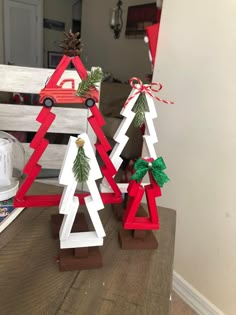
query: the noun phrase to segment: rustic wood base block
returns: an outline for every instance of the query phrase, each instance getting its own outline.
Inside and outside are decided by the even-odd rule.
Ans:
[[[147,230],[133,230],[133,237],[136,239],[144,240],[147,234]]]
[[[75,248],[74,251],[74,256],[78,258],[84,258],[88,257],[88,253],[89,253],[88,247],[84,247],[80,248]]]
[[[125,198],[124,198],[123,202],[117,204],[113,204],[111,205],[112,211],[115,217],[118,221],[122,221],[124,213],[126,209],[128,201],[128,194],[125,194]],[[137,216],[140,217],[142,216],[147,217],[147,213],[144,208],[140,205],[139,209],[137,213]]]
[[[62,222],[64,215],[62,214],[53,214],[51,217],[51,228],[52,238],[54,239],[58,239],[59,237],[59,232]],[[83,213],[78,213],[76,216],[72,229],[72,232],[83,232],[88,231],[88,225],[87,225],[85,217]]]
[[[79,258],[74,255],[74,249],[60,249],[59,254],[59,270],[62,271],[84,270],[89,269],[97,269],[102,267],[103,266],[102,257],[98,247],[89,247],[88,250],[88,255],[87,257]]]
[[[112,211],[115,217],[118,221],[122,221],[123,216],[125,211],[124,203],[123,202],[118,204],[113,204],[111,205]]]
[[[154,234],[152,231],[146,231],[146,236],[143,238],[135,238],[134,235],[134,231],[132,230],[122,230],[119,232],[119,236],[120,244],[122,249],[157,249],[158,247],[158,243]]]

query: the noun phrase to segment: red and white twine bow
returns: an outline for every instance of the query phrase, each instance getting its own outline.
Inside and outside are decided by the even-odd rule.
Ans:
[[[165,100],[160,98],[157,96],[153,94],[153,92],[157,93],[158,92],[162,89],[162,84],[156,82],[152,82],[154,83],[144,85],[142,81],[138,78],[134,77],[129,80],[129,83],[132,88],[137,90],[138,91],[128,98],[124,105],[124,107],[138,94],[142,93],[143,92],[147,93],[149,95],[159,101],[168,104],[174,104],[174,102]],[[138,87],[135,82],[136,82],[140,85]],[[153,88],[156,87],[157,85],[157,88]]]

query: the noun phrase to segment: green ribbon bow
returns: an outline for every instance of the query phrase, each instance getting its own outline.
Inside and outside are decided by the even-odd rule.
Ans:
[[[135,162],[134,167],[136,171],[134,175],[130,178],[135,180],[139,183],[149,170],[150,170],[153,177],[157,184],[161,187],[163,187],[164,183],[168,182],[169,180],[168,176],[162,171],[167,168],[166,167],[165,163],[162,157],[158,158],[152,162],[148,162],[140,158]]]

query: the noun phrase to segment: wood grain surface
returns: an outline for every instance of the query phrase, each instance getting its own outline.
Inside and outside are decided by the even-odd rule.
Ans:
[[[40,90],[44,87],[46,82],[51,76],[54,73],[55,69],[38,68],[7,65],[2,65],[1,63],[0,68],[1,78],[0,91],[12,92],[25,93],[39,94]],[[62,75],[61,80],[68,78],[73,78],[75,81],[75,85],[76,87],[81,80],[78,75],[77,71],[70,70],[66,70]]]
[[[170,310],[169,299],[171,291],[172,279],[176,215],[175,210],[159,207],[159,212],[161,227],[155,234],[159,243],[159,250],[120,250],[118,238],[118,231],[122,228],[121,223],[114,218],[110,206],[106,204],[106,208],[99,212],[106,232],[104,244],[100,249],[103,257],[103,269],[68,272],[59,272],[56,258],[59,247],[59,242],[51,237],[50,224],[50,218],[53,213],[58,213],[58,209],[54,207],[48,208],[26,208],[22,213],[0,236],[0,315],[22,315],[55,314],[64,315],[68,314],[91,315],[168,315]],[[54,193],[61,191],[59,187],[35,183],[31,192]]]

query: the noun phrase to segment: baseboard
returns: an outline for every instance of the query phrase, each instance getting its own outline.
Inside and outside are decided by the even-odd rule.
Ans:
[[[190,306],[194,311],[200,315],[226,315],[208,300],[199,292],[194,288],[176,272],[174,270],[173,277],[173,290],[182,298],[184,302]]]

